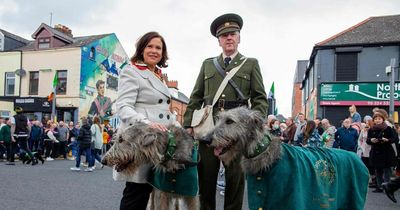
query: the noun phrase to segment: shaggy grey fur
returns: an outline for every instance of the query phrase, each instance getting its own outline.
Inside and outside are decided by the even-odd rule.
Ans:
[[[134,173],[141,164],[146,163],[150,163],[158,170],[165,172],[172,172],[184,168],[185,164],[192,163],[192,150],[194,146],[193,138],[181,127],[173,125],[168,126],[169,131],[173,133],[176,141],[176,149],[174,155],[171,159],[167,159],[164,155],[167,149],[168,138],[168,132],[164,132],[150,127],[144,123],[136,123],[124,129],[120,129],[113,139],[114,144],[102,159],[102,163],[108,166],[113,167],[119,172],[130,175]],[[164,192],[154,189],[151,198],[150,209],[168,209],[173,208],[178,209],[180,199],[183,203],[185,209],[195,210],[199,208],[198,197],[181,196]]]
[[[281,141],[277,138],[272,138],[266,150],[257,156],[250,159],[256,148],[258,143],[261,143],[267,131],[266,130],[263,125],[264,121],[259,112],[253,111],[243,107],[241,107],[222,112],[219,114],[219,118],[214,128],[209,135],[212,140],[211,146],[215,147],[215,153],[224,163],[228,164],[235,158],[240,155],[243,155],[242,162],[242,167],[245,173],[255,174],[262,169],[265,169],[269,167],[277,160],[281,157]]]

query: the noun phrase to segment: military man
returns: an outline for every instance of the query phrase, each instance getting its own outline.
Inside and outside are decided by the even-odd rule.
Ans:
[[[212,35],[218,39],[219,46],[222,48],[222,53],[217,58],[218,63],[223,69],[224,73],[229,71],[245,62],[238,72],[232,78],[237,87],[238,91],[230,84],[227,85],[213,109],[214,116],[221,111],[241,106],[247,106],[252,109],[260,112],[265,117],[268,105],[262,77],[258,61],[254,58],[249,58],[245,61],[245,57],[238,52],[238,46],[240,42],[240,31],[243,25],[242,18],[236,14],[224,14],[213,21],[210,28]],[[193,130],[191,126],[193,111],[201,108],[202,104],[212,104],[212,100],[223,79],[222,74],[218,72],[217,68],[213,62],[213,58],[205,60],[202,65],[185,114],[183,124],[189,133],[193,134]],[[220,161],[214,154],[212,148],[208,147],[205,142],[201,142],[199,150],[201,158],[198,168],[199,174],[199,191],[200,195],[201,209],[206,210],[214,210],[216,205],[215,195],[218,172],[220,165]],[[242,206],[244,189],[244,176],[240,166],[240,157],[239,157],[229,165],[225,167],[225,175],[226,183],[224,208],[241,210]]]

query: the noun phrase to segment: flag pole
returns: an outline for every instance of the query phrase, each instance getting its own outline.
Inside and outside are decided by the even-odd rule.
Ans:
[[[56,87],[53,87],[53,93],[52,104],[52,108],[51,119],[54,123],[55,119],[56,109],[55,110],[56,104]]]

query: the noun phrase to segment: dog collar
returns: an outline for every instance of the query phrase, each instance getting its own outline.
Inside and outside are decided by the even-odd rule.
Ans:
[[[168,134],[168,140],[167,147],[164,157],[164,161],[166,161],[172,159],[174,157],[176,148],[176,141],[175,137],[171,131],[169,129]]]
[[[247,158],[248,159],[250,159],[255,157],[259,155],[266,150],[271,141],[271,138],[269,134],[264,134],[264,136],[261,142],[258,142],[256,147],[252,154],[246,155],[243,156]]]

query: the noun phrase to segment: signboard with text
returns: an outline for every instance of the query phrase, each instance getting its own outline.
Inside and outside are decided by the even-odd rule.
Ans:
[[[321,83],[320,94],[320,106],[346,106],[353,105],[370,106],[389,106],[390,94],[390,87],[389,83],[375,82],[350,82],[346,83]],[[400,100],[400,82],[396,82],[394,88],[394,97],[396,106],[400,105],[399,98]]]

